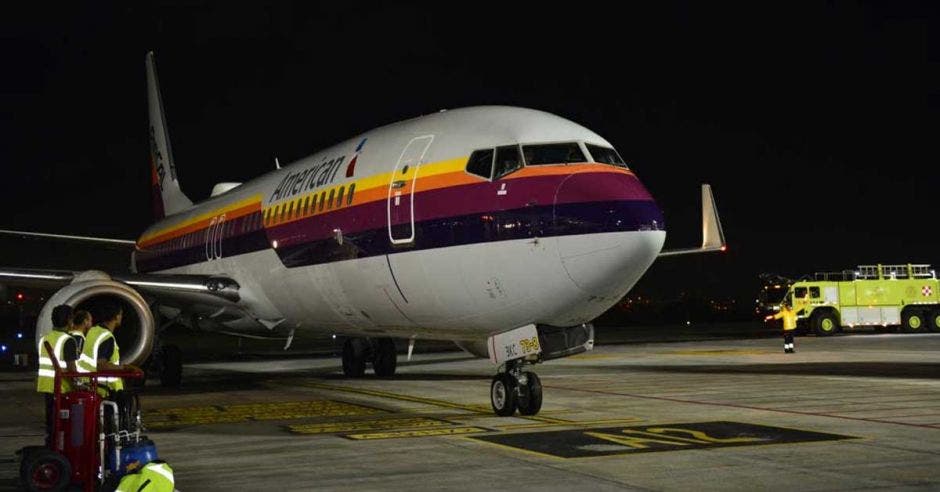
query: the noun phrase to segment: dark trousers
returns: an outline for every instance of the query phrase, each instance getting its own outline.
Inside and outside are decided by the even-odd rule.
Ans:
[[[787,330],[789,331],[784,331],[784,340],[785,348],[787,348],[791,350],[795,350],[794,341],[792,331]]]

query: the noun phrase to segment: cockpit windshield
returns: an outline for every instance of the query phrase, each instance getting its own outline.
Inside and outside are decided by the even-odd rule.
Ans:
[[[625,163],[614,149],[591,144],[586,144],[586,147],[595,162],[600,163],[609,164],[621,167],[627,167]]]
[[[583,162],[587,161],[577,142],[572,142],[568,143],[562,143],[531,145],[523,145],[523,153],[526,165],[530,166],[535,165],[560,164]]]

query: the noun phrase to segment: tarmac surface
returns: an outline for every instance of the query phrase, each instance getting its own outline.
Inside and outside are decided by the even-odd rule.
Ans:
[[[495,370],[488,362],[456,352],[417,354],[410,363],[401,354],[396,377],[344,379],[338,358],[322,357],[196,363],[185,366],[183,388],[170,390],[151,385],[143,392],[144,421],[163,458],[175,469],[178,490],[520,490],[753,490],[940,489],[940,335],[857,334],[830,338],[798,337],[796,354],[784,355],[780,339],[718,339],[692,342],[603,345],[590,352],[534,367],[544,386],[544,405],[538,416],[499,418],[489,409],[489,383]],[[15,450],[42,442],[42,410],[31,372],[0,372],[0,490],[17,490]]]

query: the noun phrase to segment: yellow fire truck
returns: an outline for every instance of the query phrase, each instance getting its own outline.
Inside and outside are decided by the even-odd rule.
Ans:
[[[903,332],[920,333],[928,331],[940,331],[940,286],[934,270],[927,264],[879,265],[861,265],[857,269],[834,273],[816,273],[812,280],[799,280],[791,285],[784,300],[789,302],[797,312],[799,325],[812,330],[818,335],[827,336],[842,330],[849,330],[859,327],[899,327]]]

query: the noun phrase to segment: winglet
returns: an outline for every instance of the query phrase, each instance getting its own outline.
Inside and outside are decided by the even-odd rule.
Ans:
[[[694,254],[719,251],[723,252],[727,250],[727,246],[722,228],[715,201],[711,188],[709,184],[702,184],[702,230],[703,238],[701,248],[695,248],[671,250],[665,250],[660,252],[659,256],[669,256],[689,254]]]

